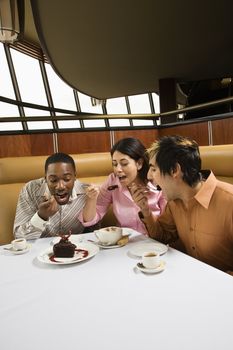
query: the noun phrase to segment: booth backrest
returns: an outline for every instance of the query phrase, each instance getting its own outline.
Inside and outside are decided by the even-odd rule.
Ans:
[[[13,239],[13,226],[17,202],[19,193],[23,185],[27,182],[33,179],[39,178],[44,176],[44,166],[47,156],[34,156],[30,157],[20,157],[0,158],[0,194],[2,203],[0,207],[0,245],[8,243]],[[99,184],[103,183],[112,170],[110,153],[106,152],[100,153],[76,154],[71,154],[75,162],[77,172],[77,176],[80,181],[87,183],[92,183]],[[116,220],[110,207],[108,212],[102,220],[102,225],[107,226],[114,225]]]
[[[33,156],[31,157],[20,157],[4,158],[0,159],[0,196],[1,200],[0,213],[0,244],[5,244],[10,242],[13,237],[13,226],[17,201],[19,192],[23,185],[30,180],[44,176],[44,166],[47,156]],[[92,183],[101,184],[112,171],[111,158],[107,151],[102,153],[71,154],[74,160],[77,168],[77,176],[80,181],[87,183]],[[202,169],[211,169],[217,177],[219,179],[233,184],[233,145],[221,145],[217,146],[201,146],[200,150],[202,161]],[[111,208],[103,220],[103,226],[115,225],[116,221]]]
[[[0,158],[0,184],[25,183],[33,179],[39,178],[44,176],[44,167],[47,156],[33,156],[29,157],[18,157]],[[102,181],[102,178],[107,176],[112,170],[110,152],[103,152],[101,153],[71,154],[76,166],[77,173],[77,177],[83,181],[82,179],[88,178],[93,179],[98,181],[98,177],[100,178],[99,180]]]
[[[219,180],[227,182],[233,184],[233,144],[226,145],[203,146],[200,146],[200,151],[202,162],[202,169],[211,169],[215,175]]]

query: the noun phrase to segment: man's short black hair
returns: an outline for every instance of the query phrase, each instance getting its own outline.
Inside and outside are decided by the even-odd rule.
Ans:
[[[201,179],[201,159],[199,149],[197,142],[189,138],[178,135],[172,136],[166,136],[162,137],[157,141],[148,149],[148,153],[150,158],[155,158],[155,161],[160,171],[163,175],[167,174],[171,175],[176,168],[178,163],[179,164],[183,173],[183,181],[187,183],[191,187],[195,186]]]
[[[73,159],[70,155],[60,152],[58,152],[51,155],[46,159],[45,166],[45,173],[47,173],[48,167],[50,164],[57,163],[66,163],[71,164],[74,170],[75,173],[76,171],[75,163]]]

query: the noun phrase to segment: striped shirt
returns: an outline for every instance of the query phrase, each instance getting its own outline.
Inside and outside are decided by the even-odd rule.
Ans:
[[[33,239],[50,236],[56,236],[60,233],[68,234],[70,230],[72,234],[83,233],[84,228],[78,219],[78,215],[85,204],[86,199],[86,195],[81,195],[77,196],[77,193],[84,193],[81,182],[75,179],[73,190],[68,203],[59,207],[59,211],[57,212],[46,221],[40,218],[37,213],[39,204],[42,200],[42,196],[50,193],[46,182],[44,178],[40,178],[29,182],[22,188],[18,200],[14,225],[14,235],[16,238],[23,237],[29,239]]]

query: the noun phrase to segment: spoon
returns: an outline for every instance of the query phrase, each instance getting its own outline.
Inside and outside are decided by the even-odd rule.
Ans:
[[[5,250],[14,251],[22,251],[26,249],[13,249],[13,247],[8,247],[10,248],[7,247],[2,248]]]
[[[110,185],[112,186],[108,186],[107,189],[109,191],[110,191],[114,190],[118,188],[118,185]]]
[[[14,248],[10,247],[10,248],[5,247],[2,249],[7,250],[12,250]]]

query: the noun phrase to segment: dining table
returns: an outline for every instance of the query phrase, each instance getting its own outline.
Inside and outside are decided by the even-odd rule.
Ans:
[[[13,254],[8,245],[0,246],[0,350],[62,350],[66,349],[91,350],[141,350],[145,349],[168,350],[208,350],[233,350],[233,276],[221,271],[170,247],[160,258],[165,268],[158,273],[148,274],[138,269],[137,265],[141,260],[140,254],[135,254],[135,249],[146,243],[157,243],[155,241],[133,230],[126,245],[109,249],[99,247],[94,233],[81,234],[79,238],[80,244],[91,244],[98,248],[92,257],[71,264],[61,263],[54,264],[50,261],[43,261],[43,253],[51,249],[55,238],[42,238],[28,242],[28,251],[23,254]]]

